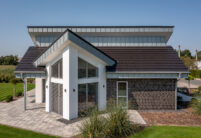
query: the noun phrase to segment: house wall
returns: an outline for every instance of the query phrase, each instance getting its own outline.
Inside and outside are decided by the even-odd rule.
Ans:
[[[106,63],[105,63],[90,53],[83,49],[72,43],[72,44],[67,45],[60,55],[57,57],[46,66],[47,70],[46,86],[46,111],[51,113],[52,109],[52,90],[51,83],[62,84],[63,86],[63,118],[70,120],[78,117],[78,84],[91,83],[98,82],[98,106],[99,110],[101,110],[105,109],[106,105],[106,74],[105,69]],[[94,66],[98,68],[98,77],[79,79],[78,78],[78,57],[81,58]],[[63,67],[63,78],[55,78],[51,76],[51,66],[59,60],[61,59],[62,57]]]
[[[36,78],[35,81],[35,102],[38,103],[42,103],[43,101],[43,86],[44,88],[43,83],[43,79],[41,78]]]
[[[175,79],[126,79],[107,79],[107,100],[111,99],[116,99],[117,89],[117,81],[128,81],[128,94],[129,108],[133,109],[144,110],[164,110],[166,109],[171,110],[175,110],[176,102],[176,92],[175,94],[176,84],[177,80]]]
[[[196,61],[196,66],[197,64],[198,69],[201,69],[201,61]]]

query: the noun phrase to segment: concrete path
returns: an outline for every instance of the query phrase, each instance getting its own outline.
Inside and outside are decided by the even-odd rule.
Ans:
[[[80,133],[79,130],[81,124],[83,120],[78,119],[70,121],[69,121],[62,119],[62,116],[52,112],[51,113],[45,112],[45,105],[43,104],[36,104],[34,98],[35,100],[35,94],[34,90],[27,92],[27,103],[28,103],[27,107],[27,111],[24,111],[24,99],[23,97],[18,99],[18,100],[8,103],[0,103],[0,124],[11,125],[9,126],[17,127],[34,131],[47,134],[59,136],[64,137],[72,137]],[[130,116],[131,121],[132,121],[139,124],[145,124],[145,122],[137,111],[133,110],[129,110],[128,112]]]

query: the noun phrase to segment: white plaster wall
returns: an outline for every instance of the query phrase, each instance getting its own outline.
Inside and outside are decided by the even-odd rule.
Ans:
[[[99,63],[98,70],[99,68],[98,77],[98,82],[99,80],[98,87],[98,109],[100,110],[104,110],[106,107],[106,93],[107,95],[106,91],[107,93],[106,86],[106,71],[105,66],[104,66],[100,64]]]
[[[199,70],[200,68],[201,70],[201,61],[197,61],[196,63]]]
[[[63,117],[68,120],[79,117],[78,116],[78,78],[78,61],[77,50],[73,47],[69,46],[64,50],[63,55]]]
[[[38,103],[42,103],[43,101],[43,79],[39,78],[36,78],[35,81],[35,86],[36,84],[35,89],[35,102]]]
[[[51,82],[51,79],[50,81],[51,77],[51,68],[49,64],[46,66],[47,74],[47,76],[45,84],[46,99],[46,112],[50,112],[52,108],[51,105],[51,84],[50,86]]]
[[[106,76],[105,67],[106,63],[105,63],[90,53],[79,47],[73,44],[66,46],[61,55],[57,57],[53,60],[46,66],[47,70],[48,77],[46,79],[46,91],[46,111],[49,112],[51,111],[51,82],[63,84],[63,118],[70,120],[78,117],[78,84],[85,83],[89,83],[98,82],[98,106],[99,110],[101,110],[105,109],[106,105]],[[82,58],[83,59],[89,63],[97,67],[99,71],[98,73],[98,77],[91,78],[85,79],[79,79],[78,81],[78,57]],[[62,58],[63,64],[63,79],[53,78],[51,76],[51,67],[54,63],[60,59],[61,58]]]

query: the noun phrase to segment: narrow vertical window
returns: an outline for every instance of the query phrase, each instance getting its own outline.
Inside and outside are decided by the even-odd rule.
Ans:
[[[58,61],[53,65],[52,66],[52,77],[59,78],[63,78],[63,66],[62,59]]]

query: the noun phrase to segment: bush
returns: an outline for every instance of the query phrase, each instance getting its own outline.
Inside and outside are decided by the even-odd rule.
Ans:
[[[14,66],[12,66],[8,65],[10,66],[2,65],[4,66],[0,65],[0,83],[5,82],[3,83],[8,83],[11,79],[15,77],[14,72],[14,71],[16,67]]]
[[[197,115],[201,115],[201,101],[199,100],[194,100],[192,103],[192,107],[194,110],[194,111]]]
[[[104,118],[100,116],[98,116],[99,114],[97,110],[98,109],[94,109],[91,113],[89,119],[90,120],[85,121],[82,125],[81,129],[82,135],[85,138],[91,137],[89,138],[98,137],[104,137],[105,133],[104,135],[105,123]]]
[[[194,77],[190,75],[189,74],[187,79],[186,77],[186,80],[194,80]]]
[[[201,86],[198,87],[199,92],[201,92]]]
[[[21,92],[17,92],[16,95],[18,97],[23,95],[23,92],[19,91]]]
[[[13,96],[12,95],[8,95],[6,98],[6,102],[9,102],[13,100]]]
[[[201,78],[201,70],[190,70],[190,75],[195,78]]]
[[[110,107],[109,113],[106,115],[100,115],[97,109],[93,110],[90,114],[89,120],[85,121],[82,125],[81,129],[82,135],[84,138],[88,138],[105,137],[113,138],[120,137],[126,137],[136,132],[138,128],[137,125],[136,125],[131,122],[130,123],[129,117],[127,113],[127,111],[120,107]]]
[[[130,122],[129,117],[127,113],[127,110],[124,109],[120,107],[117,107],[116,110],[112,110],[109,114],[109,117],[107,119],[107,123],[106,136],[112,138],[121,137],[125,137],[126,135],[126,137],[134,133],[135,133],[135,132],[137,128],[137,126]]]
[[[18,63],[18,57],[13,55],[8,55],[10,56],[1,56],[0,59],[0,65],[17,65]]]

